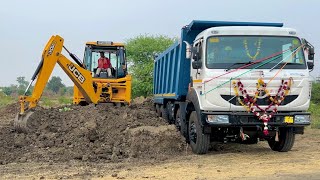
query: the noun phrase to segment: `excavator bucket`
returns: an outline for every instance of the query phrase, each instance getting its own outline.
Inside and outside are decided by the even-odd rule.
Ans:
[[[29,117],[34,113],[31,111],[27,111],[22,114],[18,113],[15,118],[14,121],[14,127],[17,132],[23,133],[27,133],[28,131],[28,125],[27,127]]]

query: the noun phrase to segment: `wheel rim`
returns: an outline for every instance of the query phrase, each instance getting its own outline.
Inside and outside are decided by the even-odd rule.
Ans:
[[[190,140],[195,143],[196,143],[197,139],[197,134],[195,124],[193,121],[190,125],[190,130],[189,134],[190,136]]]

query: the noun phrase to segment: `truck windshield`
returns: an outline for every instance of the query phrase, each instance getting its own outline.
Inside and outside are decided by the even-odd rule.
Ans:
[[[206,59],[206,67],[210,69],[223,69],[231,67],[233,68],[237,68],[249,62],[251,62],[269,57],[275,54],[280,54],[270,62],[262,66],[261,67],[261,62],[245,68],[250,69],[259,66],[258,69],[267,69],[271,68],[279,63],[287,63],[287,65],[283,68],[288,69],[306,69],[306,65],[302,48],[298,48],[302,45],[301,44],[299,39],[295,37],[255,36],[216,36],[207,38]],[[274,67],[277,69],[281,68],[281,65]],[[269,60],[263,61],[265,62]]]

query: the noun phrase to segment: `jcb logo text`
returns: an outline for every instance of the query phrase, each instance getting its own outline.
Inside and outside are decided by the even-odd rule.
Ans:
[[[85,79],[85,78],[76,67],[72,64],[68,65],[69,70],[73,73],[73,74],[81,83],[82,85],[84,83]]]

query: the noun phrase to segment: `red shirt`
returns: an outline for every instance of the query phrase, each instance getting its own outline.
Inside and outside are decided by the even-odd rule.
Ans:
[[[111,68],[112,66],[109,59],[105,57],[105,58],[100,57],[98,60],[98,68],[107,69],[107,68]]]

